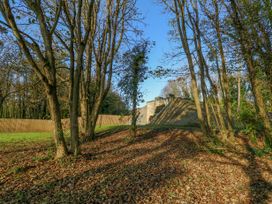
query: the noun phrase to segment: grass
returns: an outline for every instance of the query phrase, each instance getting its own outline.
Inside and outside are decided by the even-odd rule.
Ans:
[[[0,133],[0,146],[6,144],[21,144],[37,142],[38,143],[42,143],[51,142],[52,140],[52,133],[48,132],[26,132],[22,133]],[[96,133],[102,133],[108,131],[112,131],[118,128],[124,127],[122,126],[101,126],[96,128]],[[65,132],[65,137],[69,138],[69,132]]]
[[[100,126],[96,127],[95,132],[97,133],[101,133],[102,132],[114,130],[126,127],[128,126],[123,125],[119,126],[121,125],[117,126],[119,125],[112,125],[110,126]]]
[[[25,132],[23,133],[0,133],[0,145],[9,144],[22,144],[31,143],[35,142],[40,143],[52,142],[52,133],[48,132]],[[110,134],[120,130],[128,128],[129,127],[125,125],[121,126],[111,125],[113,126],[100,126],[96,127],[95,132],[99,134],[103,134],[105,133]],[[173,125],[152,125],[147,126],[143,126],[139,128],[145,128],[157,130],[165,130],[179,127],[180,129],[184,128],[184,127]],[[69,138],[69,131],[65,131],[65,137]]]
[[[25,167],[17,166],[13,168],[10,170],[11,173],[16,174],[22,173],[26,171],[28,169]]]
[[[30,132],[28,133],[0,133],[0,144],[3,143],[20,143],[37,142],[46,142],[52,140],[51,133],[47,132]]]
[[[272,148],[268,147],[265,147],[261,149],[252,147],[250,147],[249,150],[251,153],[258,157],[263,157],[263,156],[271,153],[272,152]]]

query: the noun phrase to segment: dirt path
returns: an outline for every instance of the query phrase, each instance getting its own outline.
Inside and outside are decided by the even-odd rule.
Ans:
[[[224,150],[224,154],[213,154],[206,151],[204,145],[199,141],[200,133],[180,130],[168,130],[159,132],[144,132],[134,140],[130,141],[127,136],[127,131],[116,133],[110,136],[106,136],[88,144],[83,145],[83,155],[76,160],[70,158],[60,161],[45,160],[51,152],[38,145],[34,151],[26,147],[22,152],[20,149],[0,152],[0,203],[50,203],[272,203],[272,160],[268,157],[256,158],[245,150],[248,144],[241,141],[241,151]]]

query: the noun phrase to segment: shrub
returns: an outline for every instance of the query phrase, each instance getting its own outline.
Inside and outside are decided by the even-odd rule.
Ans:
[[[252,106],[246,105],[248,106],[243,106],[243,108],[241,110],[239,117],[240,128],[244,134],[248,135],[252,142],[256,142],[257,141],[257,137],[263,134],[263,125],[261,121],[262,120],[259,120],[254,108]]]

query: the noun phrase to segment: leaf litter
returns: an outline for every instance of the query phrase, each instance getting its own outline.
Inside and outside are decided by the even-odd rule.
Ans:
[[[46,146],[40,144],[29,148],[0,151],[0,203],[204,203],[272,203],[272,164],[271,155],[257,157],[247,150],[250,142],[243,138],[237,138],[236,148],[223,147],[225,152],[217,155],[216,151],[207,151],[206,142],[202,141],[201,132],[173,129],[165,131],[139,131],[139,135],[132,140],[127,140],[129,132],[125,130],[106,136],[82,145],[82,155],[76,158],[70,156],[62,160],[56,161],[48,158],[48,151]]]

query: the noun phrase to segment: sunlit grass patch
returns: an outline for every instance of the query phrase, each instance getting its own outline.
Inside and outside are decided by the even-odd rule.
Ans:
[[[0,133],[0,146],[9,144],[12,145],[18,145],[16,144],[22,145],[30,143],[49,143],[53,142],[52,132],[29,132],[17,133],[13,133],[7,132],[9,133]],[[125,126],[97,126],[95,130],[96,133],[99,133],[115,131],[127,127]],[[64,134],[65,138],[69,140],[70,135],[70,131],[66,130],[68,131],[64,131]]]
[[[31,132],[27,133],[0,133],[0,143],[20,143],[37,142],[47,142],[51,140],[52,140],[52,134],[49,132]]]

